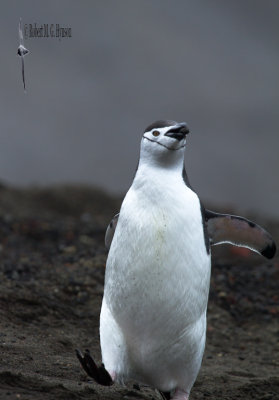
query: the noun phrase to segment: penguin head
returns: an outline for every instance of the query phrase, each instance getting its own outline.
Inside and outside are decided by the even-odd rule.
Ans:
[[[175,157],[183,157],[185,145],[186,145],[186,136],[189,132],[189,129],[186,123],[178,123],[174,121],[170,120],[160,120],[153,123],[146,128],[142,139],[141,156],[149,154],[149,158],[158,159],[167,159]]]
[[[158,146],[162,147],[166,150],[173,151],[178,150],[185,147],[186,141],[186,136],[189,132],[189,129],[186,123],[178,123],[174,121],[168,120],[165,121],[161,120],[153,123],[146,128],[143,136],[143,140],[148,140],[153,148]]]

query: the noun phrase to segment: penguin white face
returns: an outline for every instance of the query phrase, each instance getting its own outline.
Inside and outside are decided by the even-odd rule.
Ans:
[[[190,132],[186,124],[187,123],[178,123],[174,121],[167,120],[165,121],[157,121],[147,127],[144,133],[143,137],[143,141],[150,142],[145,144],[145,148],[149,148],[155,152],[153,153],[163,153],[176,151],[184,148],[186,144],[186,135]]]

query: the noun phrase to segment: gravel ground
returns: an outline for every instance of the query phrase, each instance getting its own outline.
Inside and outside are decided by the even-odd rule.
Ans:
[[[96,385],[83,372],[75,356],[74,348],[89,348],[99,362],[100,352],[98,327],[107,252],[104,246],[104,232],[112,216],[119,210],[120,200],[111,198],[101,191],[85,187],[59,187],[40,189],[18,189],[1,186],[0,191],[0,342],[1,352],[0,375],[0,399],[19,399],[23,400],[60,399],[160,399],[159,394],[151,388],[134,386],[133,382],[125,387],[118,385],[106,388]],[[279,342],[279,258],[269,261],[244,249],[227,246],[216,246],[213,252],[213,264],[208,316],[207,344],[201,371],[191,394],[191,399],[250,399],[279,400]],[[279,243],[279,223],[266,221],[258,216],[245,215],[266,227]]]

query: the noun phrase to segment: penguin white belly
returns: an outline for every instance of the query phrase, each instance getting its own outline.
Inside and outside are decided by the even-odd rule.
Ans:
[[[104,296],[100,324],[101,345],[103,361],[107,369],[116,375],[118,380],[134,379],[166,391],[179,387],[189,391],[198,373],[204,349],[206,325],[206,313],[210,275],[210,255],[206,252],[199,199],[195,193],[186,186],[181,179],[181,183],[174,180],[173,186],[161,188],[157,183],[156,190],[152,187],[142,189],[131,187],[124,200],[107,261]]]

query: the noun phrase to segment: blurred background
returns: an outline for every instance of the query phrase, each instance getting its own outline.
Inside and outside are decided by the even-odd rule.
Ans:
[[[207,2],[199,0],[118,0],[80,1],[66,0],[54,1],[8,0],[0,3],[1,66],[0,127],[0,181],[4,184],[20,186],[58,184],[62,183],[95,185],[121,197],[130,186],[138,160],[141,135],[147,125],[158,119],[170,119],[187,122],[191,130],[186,148],[186,168],[192,184],[206,205],[231,206],[239,212],[257,212],[269,217],[279,217],[278,143],[279,111],[279,2],[275,0],[212,0]],[[21,16],[23,24],[58,24],[62,27],[71,27],[72,38],[25,38],[25,45],[31,52],[25,59],[27,94],[23,90],[20,58],[16,55],[18,46],[18,23]]]

